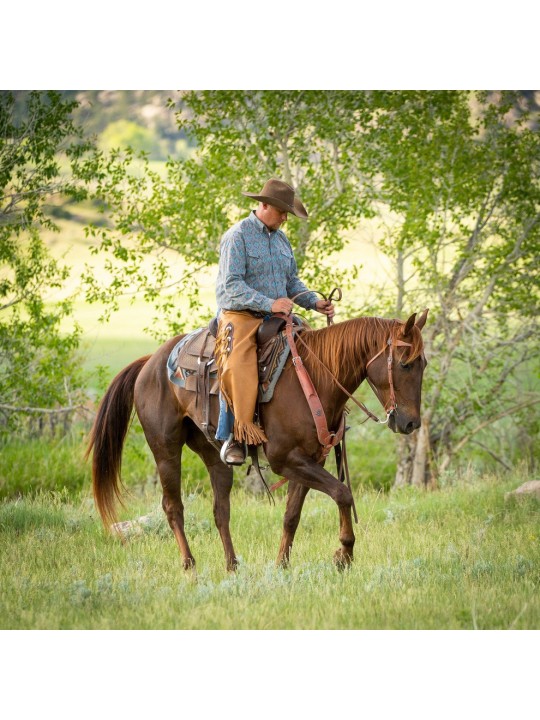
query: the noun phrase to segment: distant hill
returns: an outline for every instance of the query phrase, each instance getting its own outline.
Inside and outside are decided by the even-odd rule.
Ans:
[[[95,135],[103,139],[106,146],[114,142],[124,145],[129,143],[137,150],[146,150],[152,160],[164,160],[169,155],[176,157],[186,154],[186,149],[193,146],[185,132],[178,129],[174,110],[167,107],[169,98],[176,102],[180,101],[180,93],[176,90],[139,90],[135,91],[115,90],[67,90],[59,92],[67,100],[75,100],[80,104],[73,114],[75,121],[84,128],[87,135]],[[26,112],[26,98],[28,91],[14,91],[15,101],[14,117],[22,120]]]
[[[71,100],[77,100],[80,104],[74,115],[88,133],[100,135],[114,124],[130,122],[148,130],[156,137],[156,148],[160,146],[160,151],[150,149],[151,159],[165,159],[169,153],[174,157],[177,153],[178,141],[183,140],[189,145],[189,141],[184,132],[178,129],[174,111],[167,107],[168,100],[172,99],[176,102],[180,99],[179,91],[175,90],[77,90],[75,91],[62,91],[63,96]]]
[[[186,136],[177,129],[173,110],[167,108],[168,98],[179,101],[179,92],[175,90],[138,90],[134,91],[116,90],[73,90],[71,91],[61,91],[63,96],[71,100],[77,100],[80,104],[77,114],[77,118],[89,132],[100,134],[111,122],[122,120],[130,120],[159,133],[161,137],[177,140]]]

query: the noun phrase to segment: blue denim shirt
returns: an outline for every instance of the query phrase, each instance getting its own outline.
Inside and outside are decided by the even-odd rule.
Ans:
[[[271,312],[271,307],[276,298],[293,296],[308,289],[297,276],[297,266],[291,246],[285,234],[280,230],[272,231],[267,228],[252,211],[250,215],[236,224],[225,233],[221,241],[216,291],[217,308],[231,310],[252,310],[262,312]],[[313,309],[318,298],[316,294],[312,292],[298,298],[297,303],[307,309]]]

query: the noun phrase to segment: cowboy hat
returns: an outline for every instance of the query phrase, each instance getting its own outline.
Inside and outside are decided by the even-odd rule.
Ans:
[[[259,194],[244,192],[242,194],[291,213],[300,218],[307,218],[308,216],[306,209],[300,201],[295,195],[294,189],[286,183],[277,179],[273,178],[267,181]]]

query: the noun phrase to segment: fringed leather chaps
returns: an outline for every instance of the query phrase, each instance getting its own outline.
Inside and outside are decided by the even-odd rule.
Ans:
[[[215,357],[222,395],[235,416],[234,429],[234,436],[236,440],[253,445],[257,445],[267,441],[264,430],[253,421],[258,391],[258,375],[256,334],[262,320],[245,311],[221,311],[215,349]]]

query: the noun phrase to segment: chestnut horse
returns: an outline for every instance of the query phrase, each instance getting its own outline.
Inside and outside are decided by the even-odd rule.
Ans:
[[[224,548],[227,570],[234,570],[237,562],[229,528],[230,512],[230,493],[233,481],[233,469],[221,462],[218,450],[208,441],[197,425],[196,394],[170,383],[167,374],[166,361],[180,336],[167,342],[152,355],[136,360],[118,374],[103,397],[91,432],[87,455],[93,450],[93,491],[96,504],[105,525],[115,520],[115,501],[120,498],[120,473],[122,449],[134,406],[157,465],[163,490],[162,506],[179,547],[185,570],[196,565],[184,531],[184,509],[181,497],[181,454],[185,444],[200,456],[208,470],[214,495],[214,517]],[[422,376],[426,364],[421,333],[427,317],[427,309],[416,322],[416,313],[405,322],[369,317],[352,319],[317,330],[304,330],[298,350],[319,394],[330,430],[337,430],[348,397],[334,381],[332,375],[347,392],[352,394],[366,377],[387,412],[389,428],[395,432],[408,434],[419,427]],[[272,471],[289,481],[283,532],[277,563],[287,566],[305,498],[310,488],[330,496],[337,503],[340,518],[339,535],[341,546],[334,555],[335,563],[342,568],[352,561],[355,538],[351,519],[352,497],[349,487],[327,472],[320,461],[320,447],[313,418],[289,357],[270,403],[260,405],[260,419],[268,438],[264,450]],[[218,398],[211,396],[211,416],[216,427]]]

